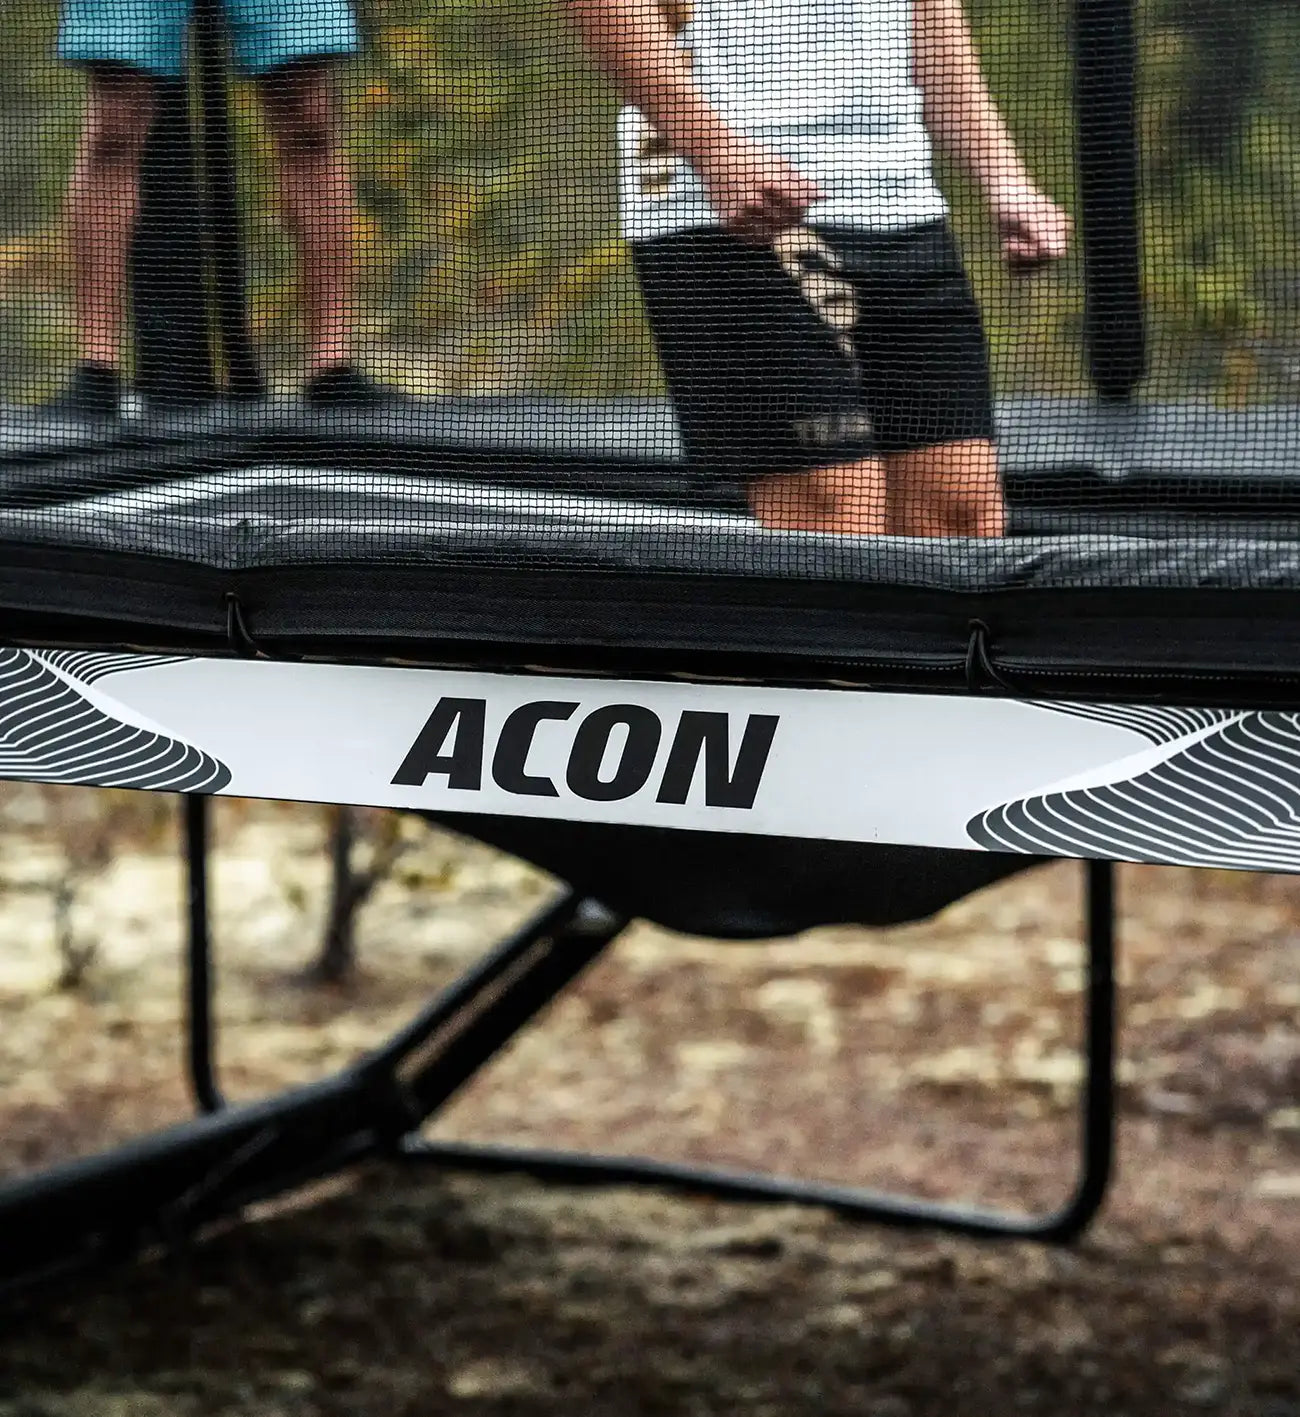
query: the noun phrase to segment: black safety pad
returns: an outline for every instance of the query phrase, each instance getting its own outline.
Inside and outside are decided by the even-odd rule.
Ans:
[[[1300,655],[1292,629],[1300,577],[1300,485],[1285,450],[1300,448],[1300,410],[1278,406],[1233,413],[1193,404],[1111,409],[1082,400],[1019,400],[1001,409],[1014,535],[990,541],[775,533],[754,522],[735,483],[673,459],[671,409],[661,400],[483,399],[409,401],[415,409],[313,413],[291,399],[210,406],[132,422],[114,436],[44,432],[40,448],[0,429],[0,595],[10,639],[147,645],[202,652],[248,645],[229,633],[232,596],[252,639],[268,653],[633,673],[716,672],[769,682],[806,676],[904,688],[991,688],[1033,694],[1177,694],[1184,702],[1292,702]],[[986,627],[984,657],[970,658],[975,624]],[[644,461],[648,444],[666,456]]]
[[[430,454],[419,477],[375,466],[321,468],[296,462],[211,467],[161,483],[36,502],[25,496],[0,509],[0,542],[130,554],[231,570],[340,565],[476,566],[506,570],[611,571],[730,580],[812,582],[973,592],[1043,589],[1198,589],[1289,590],[1300,587],[1300,539],[1250,537],[1200,520],[1187,525],[1148,509],[1145,536],[1107,534],[1089,526],[1078,534],[977,539],[841,536],[772,532],[736,510],[664,504],[648,488],[643,498],[608,497],[599,479],[576,487],[508,454]]]

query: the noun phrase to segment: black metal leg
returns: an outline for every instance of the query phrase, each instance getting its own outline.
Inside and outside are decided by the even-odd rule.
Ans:
[[[207,914],[207,802],[190,797],[184,807],[186,853],[190,874],[189,1068],[195,1095],[207,1115],[117,1148],[0,1185],[0,1298],[42,1276],[61,1275],[137,1251],[144,1243],[182,1238],[239,1208],[370,1156],[386,1155],[479,1172],[521,1172],[578,1185],[648,1185],[746,1201],[822,1205],[851,1220],[941,1229],[976,1236],[1068,1242],[1082,1233],[1107,1196],[1113,1162],[1115,1013],[1113,868],[1107,863],[1089,863],[1086,1065],[1081,1104],[1081,1170],[1072,1198],[1062,1210],[1041,1219],[771,1176],[618,1157],[425,1141],[414,1132],[609,945],[627,923],[595,902],[568,893],[490,953],[403,1029],[352,1068],[254,1104],[224,1105],[214,1078],[210,941]]]
[[[410,1049],[402,1064],[405,1089],[421,1122],[438,1110],[608,947],[629,922],[594,901],[568,896],[561,928],[548,932],[498,976],[491,996],[480,990],[447,1031],[429,1040],[424,1057]]]
[[[1082,1092],[1081,1166],[1079,1184],[1069,1204],[1055,1218],[1055,1228],[1046,1238],[1068,1243],[1082,1234],[1104,1204],[1114,1173],[1116,1120],[1115,1077],[1117,1033],[1115,866],[1110,861],[1085,862],[1088,966],[1086,971],[1085,1064]]]
[[[646,1158],[588,1155],[538,1149],[407,1139],[402,1148],[406,1159],[472,1171],[521,1173],[574,1186],[645,1185],[755,1203],[806,1204],[825,1207],[850,1220],[911,1227],[926,1227],[978,1237],[1033,1240],[1061,1244],[1075,1240],[1087,1228],[1106,1198],[1112,1176],[1114,1148],[1115,950],[1114,868],[1108,861],[1085,863],[1088,955],[1079,1177],[1071,1198],[1061,1210],[1043,1217],[1025,1216],[775,1176],[660,1162]]]
[[[0,1298],[109,1260],[127,1257],[151,1242],[175,1243],[247,1204],[339,1170],[367,1156],[392,1155],[404,1137],[524,1026],[612,941],[627,921],[569,892],[501,944],[382,1047],[335,1075],[255,1103],[222,1106],[179,1126],[135,1139],[109,1152],[61,1164],[31,1176],[0,1182]],[[191,891],[192,937],[188,954],[192,969],[190,1062],[197,1095],[202,1087],[209,1101],[221,1101],[211,1077],[207,934],[202,889]],[[203,881],[205,814],[187,803],[184,819],[192,888]]]
[[[213,984],[208,887],[209,846],[209,798],[201,795],[182,796],[184,852],[188,887],[186,962],[187,1024],[187,1066],[191,1090],[200,1112],[214,1113],[226,1105],[216,1080],[214,1035]]]

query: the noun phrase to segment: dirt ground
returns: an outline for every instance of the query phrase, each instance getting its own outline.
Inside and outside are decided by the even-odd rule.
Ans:
[[[1021,1413],[1300,1415],[1300,882],[1136,867],[1122,871],[1123,1119],[1118,1187],[1101,1223],[1075,1251],[1003,1247],[847,1225],[816,1212],[752,1209],[631,1191],[595,1194],[522,1182],[370,1168],[172,1260],[128,1269],[0,1317],[0,1417],[404,1417],[408,1414],[852,1414],[856,1417]],[[1069,1183],[1081,976],[1078,868],[1064,863],[990,889],[926,923],[886,932],[836,928],[766,945],[716,945],[639,925],[445,1114],[437,1133],[698,1158],[1029,1207],[1060,1202]],[[0,1168],[10,1174],[186,1115],[178,1042],[180,884],[168,820],[131,798],[7,789],[0,802]],[[555,889],[543,876],[482,848],[410,823],[413,845],[361,919],[362,977],[342,991],[306,987],[297,976],[312,952],[325,873],[319,810],[221,803],[216,877],[223,1086],[242,1098],[323,1072],[371,1043]],[[59,989],[53,894],[68,851],[90,860],[108,839],[121,844],[64,905],[73,947],[95,947],[78,987]]]

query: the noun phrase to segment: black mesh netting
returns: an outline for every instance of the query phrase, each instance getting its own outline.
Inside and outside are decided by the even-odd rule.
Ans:
[[[222,567],[338,562],[572,568],[981,588],[1013,586],[1300,586],[1300,8],[1283,0],[516,0],[6,0],[0,15],[0,535],[6,546],[103,547]]]

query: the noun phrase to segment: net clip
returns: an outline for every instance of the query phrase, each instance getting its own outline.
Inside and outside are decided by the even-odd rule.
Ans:
[[[241,657],[266,659],[270,658],[260,648],[248,628],[242,604],[235,591],[227,591],[224,596],[227,640],[232,650]]]
[[[1014,688],[995,665],[990,648],[991,632],[984,621],[976,619],[968,623],[968,640],[964,664],[967,689],[971,694],[978,694],[991,687],[1014,693]]]

